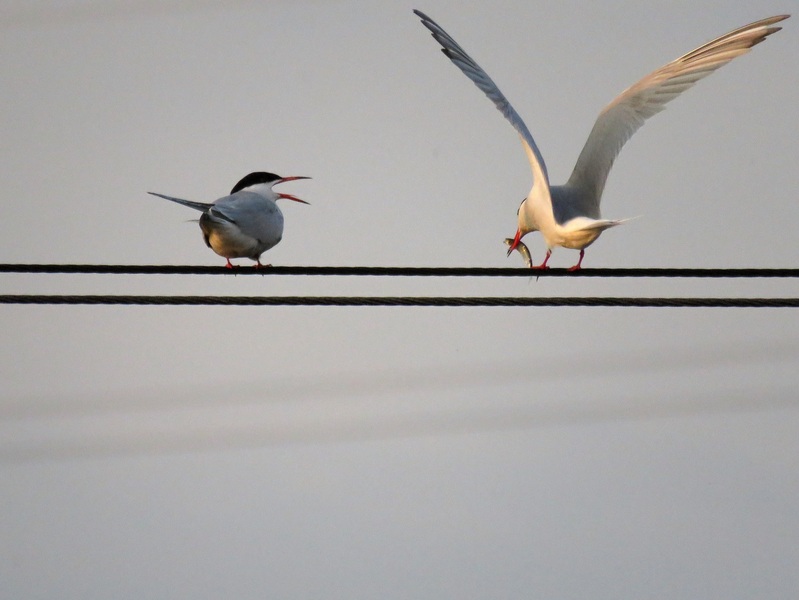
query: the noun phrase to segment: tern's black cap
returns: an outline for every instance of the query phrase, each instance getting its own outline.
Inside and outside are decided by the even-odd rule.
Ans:
[[[233,194],[241,190],[254,185],[267,183],[272,183],[282,179],[279,175],[267,172],[254,172],[247,175],[238,182],[233,188],[230,193]]]

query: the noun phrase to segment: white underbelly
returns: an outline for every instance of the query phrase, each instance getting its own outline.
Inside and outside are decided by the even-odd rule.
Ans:
[[[567,232],[564,233],[563,240],[560,244],[562,246],[569,249],[584,249],[595,241],[601,233],[601,230],[595,229],[589,230],[582,230]]]

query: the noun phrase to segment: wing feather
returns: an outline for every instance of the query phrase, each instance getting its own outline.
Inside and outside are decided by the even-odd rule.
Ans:
[[[420,18],[424,26],[431,32],[433,37],[442,47],[442,51],[477,87],[483,91],[515,129],[521,138],[532,167],[534,180],[534,185],[544,184],[548,190],[549,184],[548,174],[545,163],[537,147],[533,138],[524,122],[490,77],[443,28],[419,10],[412,11]]]
[[[777,22],[787,19],[789,15],[780,15],[758,21],[730,32],[692,51],[646,76],[611,102],[600,114],[578,159],[567,185],[579,188],[588,194],[598,212],[600,199],[610,170],[623,145],[642,126],[646,120],[664,109],[666,104],[731,60],[748,52],[754,46],[782,28],[772,26]]]

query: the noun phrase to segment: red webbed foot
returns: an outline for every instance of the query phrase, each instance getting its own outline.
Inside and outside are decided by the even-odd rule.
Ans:
[[[581,249],[579,259],[577,264],[572,267],[568,269],[568,272],[574,272],[581,269],[581,265],[584,255],[584,249]]]
[[[539,265],[529,267],[532,269],[541,270],[545,269],[549,269],[548,265],[547,264],[549,259],[551,255],[551,251],[549,250],[548,250],[545,257],[544,261]]]

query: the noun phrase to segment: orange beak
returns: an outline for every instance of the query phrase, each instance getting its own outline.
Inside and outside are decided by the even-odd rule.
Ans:
[[[311,179],[310,177],[302,176],[291,176],[282,178],[274,184],[284,183],[290,181],[305,179]],[[277,197],[287,199],[306,204],[311,204],[307,202],[296,197],[292,195],[288,194],[279,193]]]

